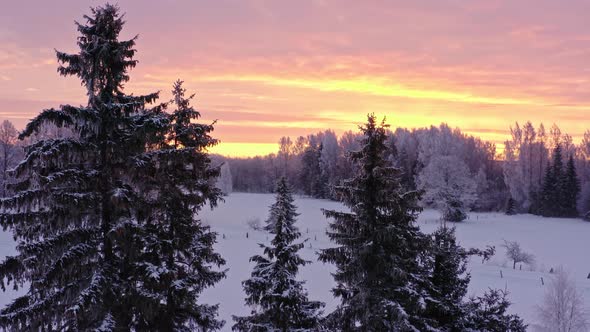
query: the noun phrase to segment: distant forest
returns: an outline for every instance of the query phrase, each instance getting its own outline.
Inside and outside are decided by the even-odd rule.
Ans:
[[[522,125],[516,123],[510,127],[511,138],[505,142],[505,150],[498,155],[495,144],[464,133],[445,124],[417,129],[398,128],[388,131],[389,162],[400,169],[404,186],[410,190],[423,190],[423,206],[448,211],[450,205],[457,205],[461,211],[504,211],[508,213],[531,213],[545,216],[590,218],[590,130],[586,131],[580,143],[574,144],[572,137],[554,125],[547,131],[542,123],[536,129],[530,121]],[[216,155],[212,156],[214,163],[223,165],[218,183],[223,191],[272,193],[278,178],[285,176],[297,194],[315,198],[339,200],[334,189],[357,172],[346,155],[359,149],[359,132],[346,131],[339,138],[332,129],[316,133],[295,138],[283,137],[279,140],[277,152],[271,155],[246,158],[233,158]],[[70,135],[66,129],[48,126],[26,141],[17,140],[18,132],[10,121],[6,120],[0,124],[0,139],[1,195],[5,194],[5,183],[9,181],[10,169],[17,165],[24,156],[23,146],[42,139],[62,137]]]
[[[555,123],[548,131],[542,123],[536,128],[530,121],[522,125],[516,123],[510,127],[511,138],[505,142],[505,150],[498,155],[495,144],[464,133],[458,128],[454,129],[446,124],[416,129],[399,128],[388,131],[387,143],[392,152],[386,159],[402,171],[403,183],[409,189],[424,190],[422,204],[427,207],[446,209],[440,204],[460,204],[462,209],[477,211],[505,211],[509,213],[532,213],[546,216],[567,217],[590,217],[590,130],[586,132],[580,144],[574,144],[571,136],[562,132]],[[295,138],[283,137],[279,140],[277,153],[271,155],[247,158],[234,158],[214,156],[215,161],[228,165],[226,172],[231,178],[232,191],[265,193],[272,192],[277,179],[285,175],[297,193],[315,198],[338,199],[334,189],[356,172],[346,155],[359,149],[358,140],[360,133],[349,131],[338,137],[332,129]],[[448,196],[457,202],[449,202]]]

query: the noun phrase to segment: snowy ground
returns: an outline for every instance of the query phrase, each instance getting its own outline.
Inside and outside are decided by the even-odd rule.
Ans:
[[[590,280],[586,278],[590,270],[590,223],[575,219],[542,218],[530,215],[509,216],[499,213],[472,213],[469,220],[456,225],[458,239],[464,247],[484,247],[488,245],[496,245],[496,255],[484,265],[476,258],[469,266],[472,276],[469,295],[480,294],[489,288],[509,289],[513,312],[520,314],[529,323],[535,323],[535,307],[542,299],[545,287],[541,285],[541,276],[547,282],[551,277],[548,271],[560,265],[570,271],[584,292],[586,305],[590,310]],[[224,331],[229,331],[233,323],[231,315],[247,315],[250,309],[244,306],[241,281],[248,278],[252,267],[248,261],[249,256],[260,253],[257,243],[268,241],[266,233],[253,231],[248,226],[249,220],[258,220],[263,224],[274,198],[274,195],[232,193],[220,207],[212,211],[205,211],[201,217],[219,233],[218,250],[227,261],[227,278],[203,294],[202,300],[211,303],[220,303],[220,316],[227,321]],[[310,298],[327,302],[326,312],[331,311],[337,303],[330,292],[334,282],[330,274],[334,267],[316,261],[316,251],[331,245],[325,234],[327,222],[320,209],[343,209],[342,205],[336,202],[304,198],[299,198],[295,201],[299,212],[298,225],[304,237],[309,238],[309,243],[302,251],[302,255],[313,263],[303,268],[299,277],[306,280]],[[523,249],[534,254],[537,262],[533,268],[523,266],[522,270],[512,270],[512,264],[505,259],[505,251],[501,246],[503,239],[520,242]],[[433,231],[439,224],[437,211],[427,210],[420,215],[418,223],[425,232]],[[503,278],[499,277],[502,270]]]
[[[590,309],[590,279],[586,278],[590,272],[590,223],[575,219],[542,218],[530,215],[508,216],[498,213],[472,213],[469,220],[457,225],[457,237],[463,246],[483,248],[487,245],[496,245],[496,255],[484,265],[476,258],[469,266],[472,276],[469,294],[480,294],[489,288],[508,289],[513,306],[512,310],[520,315],[529,323],[534,323],[536,305],[541,301],[545,287],[541,285],[541,276],[547,282],[551,277],[548,271],[561,265],[571,273],[584,293],[586,306]],[[249,256],[261,253],[257,243],[267,242],[267,234],[249,229],[248,223],[257,219],[262,226],[268,214],[268,208],[274,199],[274,195],[232,193],[215,211],[205,210],[201,218],[219,233],[217,249],[227,261],[227,278],[203,294],[201,300],[208,303],[220,303],[220,316],[227,321],[223,331],[230,331],[233,323],[231,315],[248,315],[249,309],[243,305],[244,294],[240,282],[249,277],[252,265],[248,262]],[[299,211],[298,226],[305,237],[310,239],[302,252],[303,257],[314,262],[302,269],[300,277],[306,280],[310,298],[327,302],[326,312],[331,311],[337,303],[330,292],[334,282],[330,274],[334,267],[316,261],[316,250],[331,246],[324,232],[328,222],[322,215],[321,209],[343,209],[342,205],[336,202],[304,198],[299,198],[295,201]],[[501,246],[503,239],[520,242],[523,249],[535,254],[536,264],[531,268],[523,266],[522,270],[512,270],[512,264],[505,259],[505,251]],[[437,227],[439,217],[436,211],[427,210],[419,216],[419,226],[428,233]],[[4,255],[14,254],[14,242],[9,234],[0,232],[0,252]],[[9,302],[17,293],[11,291],[0,294],[0,307]],[[499,277],[502,270],[503,278]]]

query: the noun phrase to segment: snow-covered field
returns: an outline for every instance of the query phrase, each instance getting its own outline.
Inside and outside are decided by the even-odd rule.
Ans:
[[[456,225],[458,238],[463,246],[484,248],[487,244],[496,246],[496,255],[484,265],[477,257],[469,266],[471,274],[470,294],[480,294],[489,288],[508,289],[513,306],[512,311],[518,313],[529,323],[535,323],[535,305],[540,303],[546,286],[541,285],[541,277],[547,283],[551,277],[549,270],[561,265],[570,272],[584,293],[586,306],[590,309],[590,279],[586,279],[590,271],[590,223],[575,219],[542,218],[530,215],[508,216],[498,213],[471,213],[468,221]],[[223,331],[230,331],[233,323],[231,315],[247,315],[250,311],[243,303],[244,295],[240,282],[249,277],[252,265],[248,261],[249,257],[261,252],[257,244],[268,241],[267,233],[252,230],[247,224],[257,221],[262,225],[268,214],[268,207],[273,203],[274,195],[233,193],[217,209],[204,211],[200,217],[219,233],[217,249],[227,261],[227,278],[203,294],[201,300],[210,303],[220,303],[220,316],[227,321]],[[327,302],[326,312],[331,311],[337,303],[330,291],[334,282],[330,274],[334,267],[316,261],[316,251],[331,245],[325,234],[328,221],[321,213],[321,209],[343,209],[342,205],[332,201],[302,198],[296,198],[299,214],[298,227],[309,241],[301,252],[303,257],[313,262],[301,270],[300,277],[306,280],[310,298]],[[522,270],[512,270],[512,265],[505,257],[505,251],[501,246],[503,239],[520,242],[523,249],[535,255],[536,263],[531,269],[523,266]],[[419,216],[419,226],[428,233],[437,227],[439,217],[436,211],[426,210]],[[9,233],[0,233],[0,248],[2,256],[14,254],[14,243]],[[0,307],[7,303],[16,295],[14,291],[0,294]]]
[[[484,265],[476,257],[469,266],[471,274],[470,295],[480,294],[489,288],[509,289],[512,311],[519,314],[529,323],[535,323],[535,306],[541,302],[545,288],[541,283],[541,276],[547,284],[551,277],[549,269],[562,266],[569,271],[583,290],[586,305],[590,310],[590,280],[586,278],[590,272],[590,223],[577,219],[542,218],[531,215],[507,216],[500,213],[471,213],[468,221],[456,225],[458,239],[464,247],[484,247],[488,245],[496,245],[496,255]],[[216,210],[203,212],[202,217],[219,235],[218,250],[227,261],[227,278],[203,294],[202,300],[211,303],[220,303],[220,316],[227,321],[223,331],[230,331],[233,323],[231,315],[247,315],[250,309],[244,306],[241,281],[249,277],[252,265],[248,262],[249,257],[260,252],[257,243],[267,242],[266,233],[253,231],[248,225],[249,220],[258,220],[262,225],[268,214],[268,209],[275,197],[269,194],[253,194],[233,193]],[[324,200],[296,198],[299,214],[298,225],[304,237],[310,240],[301,252],[303,257],[313,262],[301,270],[300,277],[306,280],[310,298],[327,302],[326,312],[331,311],[337,304],[330,291],[334,283],[330,274],[335,268],[316,261],[316,251],[331,245],[325,233],[328,220],[321,214],[321,209],[344,209],[340,203]],[[524,265],[522,270],[512,270],[512,263],[505,258],[505,250],[501,246],[504,240],[520,242],[523,249],[535,255],[536,263],[532,271]],[[434,230],[439,224],[438,211],[426,210],[418,217],[419,225],[426,233]]]

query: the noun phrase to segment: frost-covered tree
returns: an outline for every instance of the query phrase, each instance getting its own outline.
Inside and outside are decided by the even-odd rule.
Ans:
[[[178,301],[176,320],[190,322],[195,316],[207,321],[214,312],[195,303],[194,295],[211,280],[188,274],[207,258],[202,259],[211,246],[211,235],[204,230],[198,233],[193,232],[197,225],[185,208],[200,206],[209,198],[213,203],[217,194],[207,180],[218,173],[213,170],[201,173],[207,167],[207,157],[202,151],[184,152],[165,143],[168,133],[177,131],[170,128],[170,117],[162,111],[161,105],[149,106],[159,97],[157,93],[137,96],[124,93],[123,86],[129,79],[128,70],[135,67],[135,39],[118,40],[124,23],[117,7],[108,4],[94,9],[83,23],[77,23],[79,52],[72,54],[57,52],[60,75],[78,77],[87,92],[88,102],[83,106],[64,105],[59,108],[44,110],[27,125],[20,138],[31,137],[50,124],[69,131],[70,135],[39,139],[26,148],[25,159],[15,169],[15,195],[0,201],[0,220],[3,226],[11,229],[18,242],[17,255],[5,258],[0,265],[0,278],[3,290],[9,283],[16,287],[29,284],[27,292],[10,303],[0,313],[0,326],[9,330],[121,331],[139,329],[141,325],[154,319],[162,305],[171,303],[165,290],[153,285],[173,285],[167,288]],[[177,203],[183,207],[174,218],[168,219],[167,209],[156,210],[164,203],[152,204],[151,200],[160,195],[161,186],[187,185],[189,172],[175,171],[182,179],[173,180],[172,175],[156,172],[171,165],[158,165],[157,155],[169,153],[179,157],[171,162],[179,167],[193,168],[194,182],[182,190],[184,195]],[[159,230],[167,228],[174,235],[180,231],[166,226],[172,223],[189,227],[188,235],[201,235],[197,238],[171,235],[172,242],[157,253]],[[184,263],[183,255],[200,257],[193,265],[185,267],[186,273],[168,273],[158,268]],[[191,124],[183,127],[190,139],[199,139],[197,146],[202,147],[210,143],[207,132],[196,135]],[[173,278],[152,284],[151,276]],[[179,252],[181,248],[188,251],[198,248],[200,252]],[[169,177],[161,183],[158,176]]]
[[[356,170],[354,165],[348,157],[348,154],[353,151],[356,151],[360,148],[359,143],[359,134],[348,131],[343,133],[339,140],[339,144],[341,152],[339,156],[338,163],[339,173],[338,178],[339,180],[346,179],[352,177]]]
[[[559,268],[556,273],[554,278],[549,285],[541,305],[537,307],[537,315],[540,325],[537,329],[540,332],[580,332],[587,331],[590,327],[590,318],[589,314],[584,307],[584,300],[581,292],[577,287],[575,282],[563,268]]]
[[[422,202],[428,206],[433,206],[441,211],[444,220],[451,221],[463,221],[466,217],[466,212],[477,198],[476,189],[476,184],[465,164],[455,156],[444,156],[436,155],[431,158],[429,163],[420,173],[417,182],[419,188],[424,191]]]
[[[308,145],[303,152],[301,164],[302,164],[299,176],[300,181],[304,194],[317,198],[327,198],[327,182],[321,168],[321,155],[323,147],[321,143],[317,142],[316,136],[310,136],[308,140],[309,141]]]
[[[221,328],[223,322],[217,319],[217,306],[199,303],[199,296],[203,289],[213,285],[225,276],[224,272],[215,270],[225,262],[212,248],[217,236],[200,221],[195,219],[195,215],[207,204],[214,208],[223,192],[214,185],[219,175],[219,169],[212,166],[206,150],[218,142],[209,135],[213,130],[213,125],[197,123],[201,114],[190,105],[193,95],[187,96],[180,80],[174,83],[172,104],[175,108],[169,115],[169,125],[160,147],[150,151],[136,158],[138,165],[136,175],[141,180],[138,186],[144,194],[144,221],[139,232],[141,236],[137,241],[142,250],[135,263],[134,283],[138,293],[143,295],[141,306],[148,308],[146,316],[135,319],[134,328],[138,330],[183,331],[203,330],[210,331]]]
[[[277,184],[275,202],[270,209],[270,216],[265,227],[274,237],[269,246],[260,245],[264,250],[264,254],[253,256],[250,260],[256,263],[250,279],[243,282],[244,289],[247,295],[246,304],[252,308],[251,316],[233,317],[236,322],[232,329],[236,331],[265,332],[270,331],[318,331],[321,317],[320,309],[325,305],[321,302],[308,300],[307,292],[304,288],[304,282],[296,279],[299,267],[309,263],[301,258],[298,253],[305,243],[294,243],[301,235],[298,229],[295,225],[297,214],[293,198],[284,176]]]
[[[513,269],[516,269],[516,264],[520,263],[529,264],[533,264],[535,260],[533,255],[522,250],[520,244],[515,241],[508,241],[504,240],[504,244],[502,245],[506,250],[506,255],[513,263]]]
[[[325,130],[322,140],[322,146],[320,158],[320,168],[322,176],[326,179],[327,184],[328,188],[328,194],[330,195],[333,186],[337,184],[338,180],[338,158],[340,154],[340,148],[338,144],[338,140],[336,134],[331,130]]]
[[[546,133],[542,123],[536,131],[529,120],[522,127],[518,122],[510,128],[511,136],[511,140],[505,142],[504,159],[503,168],[505,181],[510,190],[511,195],[515,201],[517,211],[528,211],[535,212],[539,207],[539,203],[536,199],[541,189],[544,172],[544,167],[547,160]]]
[[[472,298],[465,304],[465,323],[462,331],[471,332],[494,332],[498,331],[509,332],[527,332],[527,326],[519,316],[507,313],[510,303],[507,298],[507,293],[503,291],[491,289],[482,296]]]
[[[9,178],[8,170],[16,165],[19,154],[19,147],[17,146],[18,132],[10,120],[4,120],[0,125],[0,170],[2,173],[0,180],[0,197],[4,197],[6,194],[6,189],[5,187]]]
[[[224,194],[228,194],[232,192],[233,190],[232,176],[229,164],[224,162],[221,166],[220,170],[220,174],[218,178],[217,177],[216,185]]]
[[[321,261],[335,264],[337,270],[333,275],[337,284],[332,293],[342,301],[328,317],[328,323],[338,330],[351,331],[403,331],[428,329],[431,321],[424,316],[426,291],[424,286],[429,282],[426,270],[419,259],[428,249],[428,238],[418,230],[415,220],[420,209],[417,203],[419,192],[404,190],[400,183],[400,169],[388,166],[384,156],[386,151],[387,127],[384,123],[378,124],[374,115],[369,115],[367,124],[362,127],[361,149],[350,154],[358,169],[356,176],[345,181],[334,190],[351,212],[327,210],[323,213],[334,220],[329,227],[328,236],[335,243],[335,247],[321,250],[319,257]]]

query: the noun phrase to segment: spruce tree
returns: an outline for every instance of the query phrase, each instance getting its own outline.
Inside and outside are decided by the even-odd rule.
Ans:
[[[516,213],[516,203],[514,199],[513,199],[511,195],[507,202],[505,214],[508,215],[515,215]]]
[[[442,210],[442,219],[445,221],[455,222],[459,222],[463,221],[467,219],[467,215],[465,211],[464,203],[460,199],[460,197],[458,197],[452,193],[447,192],[442,198],[444,202]]]
[[[303,288],[304,282],[296,280],[299,267],[309,263],[301,258],[297,252],[303,247],[305,243],[294,243],[301,235],[295,224],[297,215],[291,192],[284,177],[279,180],[276,190],[277,194],[275,203],[271,206],[270,215],[266,227],[274,236],[270,246],[260,245],[264,250],[264,255],[253,256],[250,260],[256,263],[250,279],[243,282],[244,289],[247,295],[246,304],[254,308],[250,316],[242,317],[233,317],[236,322],[232,329],[238,331],[266,332],[271,331],[315,331],[319,329],[320,311],[324,304],[320,302],[308,300],[307,293]]]
[[[190,102],[194,95],[186,97],[180,80],[174,83],[172,94],[175,110],[169,115],[170,125],[159,148],[141,156],[136,174],[141,178],[141,191],[145,193],[146,214],[145,219],[146,224],[140,244],[144,249],[138,260],[137,283],[140,293],[150,294],[141,305],[149,309],[150,317],[137,323],[137,330],[180,331],[192,331],[196,329],[210,331],[221,328],[223,322],[216,319],[217,307],[198,303],[198,297],[202,290],[217,283],[226,274],[212,269],[225,263],[220,255],[214,252],[212,247],[217,235],[193,216],[207,203],[214,208],[221,195],[220,190],[214,186],[220,169],[211,167],[207,149],[218,142],[210,136],[213,125],[196,123],[201,114],[191,106]]]
[[[445,331],[462,331],[464,320],[463,299],[467,292],[467,288],[470,281],[470,275],[466,273],[468,256],[474,254],[482,254],[479,250],[469,252],[456,243],[455,228],[450,228],[443,224],[432,235],[432,247],[433,263],[431,279],[432,289],[431,297],[427,302],[427,316],[437,322],[437,327]]]
[[[570,156],[566,165],[565,172],[563,173],[562,188],[563,216],[568,217],[578,217],[577,205],[577,201],[579,196],[580,188],[580,182],[577,176],[575,165],[574,161],[573,156]]]
[[[541,204],[539,204],[539,208],[540,214],[547,217],[555,215],[556,193],[558,192],[558,188],[554,170],[552,166],[548,163],[544,177],[540,197],[539,197]]]
[[[3,227],[10,228],[18,242],[18,255],[6,258],[0,265],[0,277],[3,290],[8,284],[18,287],[29,285],[27,293],[13,301],[0,312],[0,326],[10,330],[120,331],[137,329],[160,313],[161,301],[169,299],[164,294],[171,284],[178,288],[177,316],[186,315],[186,319],[173,320],[189,322],[196,316],[209,320],[212,310],[187,304],[209,279],[198,280],[195,290],[192,284],[182,285],[192,277],[178,274],[178,266],[171,272],[157,270],[166,266],[171,251],[178,263],[192,254],[201,256],[210,253],[211,235],[202,227],[199,239],[178,236],[182,230],[172,230],[172,243],[157,249],[159,230],[185,226],[190,236],[195,234],[196,225],[189,226],[187,208],[201,207],[203,199],[215,202],[218,193],[209,190],[207,179],[216,172],[202,173],[207,167],[207,157],[197,149],[191,155],[165,142],[167,138],[179,136],[170,134],[170,122],[179,123],[162,111],[162,105],[148,106],[157,100],[158,93],[140,96],[126,94],[122,87],[129,79],[128,70],[135,67],[135,39],[120,41],[119,36],[124,24],[117,7],[108,4],[93,9],[85,24],[77,23],[79,52],[75,54],[57,52],[60,75],[77,76],[87,91],[88,103],[84,106],[65,105],[55,109],[45,110],[29,123],[20,135],[21,139],[34,135],[48,124],[66,128],[73,134],[68,137],[44,139],[27,147],[24,161],[15,170],[14,196],[1,200],[0,217]],[[193,167],[203,198],[188,194],[178,198],[181,207],[173,217],[171,206],[165,209],[151,201],[160,186],[186,185],[188,174],[178,169],[173,176],[185,176],[177,182],[163,181],[158,177],[160,148],[181,159],[172,162],[177,166]],[[189,136],[199,140],[192,148],[206,146],[209,139],[206,134],[190,136],[191,126],[183,125]],[[155,287],[149,281],[148,273],[172,278]],[[196,249],[183,242],[200,243],[200,253],[185,253]],[[215,263],[220,261],[213,256],[209,261]],[[151,178],[147,169],[156,172]]]
[[[461,331],[475,331],[490,332],[494,331],[513,332],[526,332],[527,326],[519,316],[507,313],[510,303],[507,299],[507,293],[503,291],[491,289],[482,296],[472,298],[465,304],[465,312],[466,310],[464,329]]]
[[[549,206],[553,209],[552,210],[551,216],[559,217],[564,215],[564,208],[566,204],[566,197],[564,197],[565,191],[566,191],[564,178],[565,176],[563,161],[562,147],[559,143],[554,149],[553,158],[553,162],[552,166],[553,170],[553,180],[555,184],[555,191],[549,196],[553,198]]]
[[[421,258],[427,254],[428,238],[420,232],[415,222],[420,209],[417,203],[420,193],[415,191],[405,191],[401,184],[401,169],[390,167],[384,157],[387,148],[385,143],[387,126],[383,123],[377,125],[375,115],[369,115],[367,124],[361,128],[363,134],[361,151],[352,152],[350,156],[358,167],[358,173],[354,178],[346,180],[334,189],[337,195],[351,211],[347,212],[327,210],[323,213],[334,220],[329,227],[328,235],[337,247],[321,250],[319,257],[321,261],[335,264],[337,269],[333,275],[337,284],[332,293],[341,300],[340,305],[328,317],[328,323],[338,330],[351,331],[404,331],[427,330],[431,322],[424,314],[424,305],[429,287],[427,268],[421,264]]]
[[[577,201],[580,190],[580,184],[576,172],[573,156],[570,156],[566,166],[563,166],[561,146],[557,145],[554,150],[553,157],[553,164],[547,166],[545,175],[543,181],[543,186],[540,194],[538,198],[538,210],[541,215],[548,217],[574,217],[578,216],[577,207]]]

